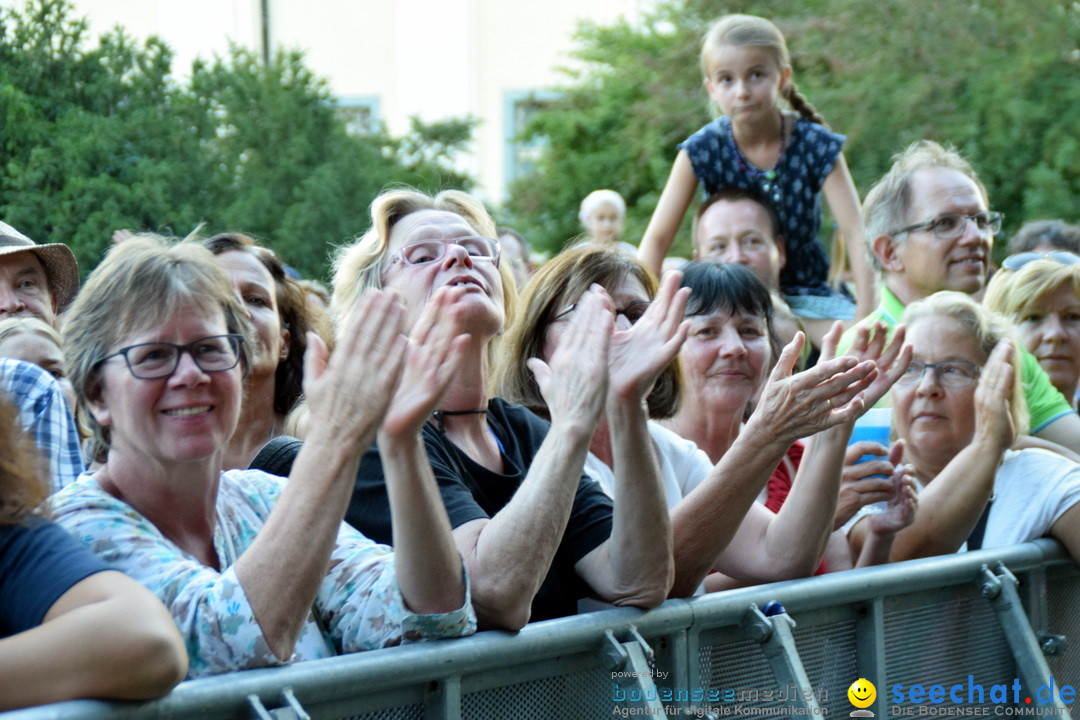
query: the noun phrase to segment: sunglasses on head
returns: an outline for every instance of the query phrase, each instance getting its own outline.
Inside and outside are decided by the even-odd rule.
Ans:
[[[1070,265],[1080,263],[1080,256],[1068,251],[1052,251],[1050,252],[1026,252],[1020,253],[1007,257],[1002,263],[1002,268],[1011,271],[1016,271],[1028,264],[1034,261],[1044,259],[1051,260],[1063,265]]]

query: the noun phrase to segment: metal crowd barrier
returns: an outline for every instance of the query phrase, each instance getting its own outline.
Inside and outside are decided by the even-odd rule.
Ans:
[[[186,682],[160,701],[138,704],[78,701],[0,714],[0,720],[330,719],[549,720],[652,716],[734,718],[901,717],[1070,717],[1080,674],[1080,568],[1051,540],[1041,540],[1002,549],[978,551],[726,592],[690,600],[672,600],[648,613],[624,607],[529,625],[519,633],[487,632],[465,639],[420,644]],[[876,701],[857,712],[847,690],[860,677],[876,686]]]

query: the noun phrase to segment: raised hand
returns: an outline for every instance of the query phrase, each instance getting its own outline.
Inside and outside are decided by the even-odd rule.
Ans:
[[[536,379],[553,424],[560,422],[578,423],[589,436],[594,431],[604,406],[608,385],[608,356],[614,319],[611,300],[600,286],[595,285],[585,293],[568,319],[568,327],[546,363],[538,358],[531,358],[526,362]]]
[[[658,292],[648,309],[634,325],[613,333],[609,353],[609,394],[614,398],[639,401],[648,395],[660,374],[676,357],[687,335],[689,323],[683,320],[683,312],[690,293],[690,288],[678,288],[682,275],[679,271],[666,273]]]
[[[860,360],[871,360],[875,362],[879,371],[879,375],[864,393],[867,409],[875,405],[891,388],[909,366],[912,356],[912,346],[905,345],[906,333],[906,326],[901,324],[896,327],[891,341],[886,345],[885,341],[888,329],[884,323],[878,321],[872,325],[859,326],[852,345],[844,354]],[[834,356],[839,334],[831,331],[824,339],[821,355],[822,358]]]
[[[443,394],[460,367],[470,335],[457,333],[458,324],[454,322],[455,304],[468,289],[462,287],[445,287],[438,290],[429,301],[409,336],[404,367],[400,382],[387,411],[381,432],[395,438],[417,434],[436,407]]]
[[[806,336],[800,331],[783,350],[762,392],[761,399],[749,422],[763,424],[763,430],[772,436],[791,441],[814,434],[824,429],[855,420],[865,407],[863,392],[876,379],[878,372],[873,361],[859,361],[852,357],[846,356],[823,360],[812,368],[793,375],[793,370]]]
[[[1017,431],[1013,422],[1011,408],[1016,372],[1014,365],[1015,351],[1012,340],[1002,339],[993,350],[986,364],[982,369],[974,396],[975,414],[975,439],[993,442],[994,446],[1003,450],[1012,445],[1016,438]]]
[[[896,533],[911,525],[915,520],[918,498],[912,466],[899,463],[903,450],[902,441],[898,441],[890,454],[890,461],[894,463],[895,469],[887,481],[891,486],[885,512],[870,515],[868,519],[868,528],[871,532],[879,534]]]
[[[894,442],[893,453],[885,446],[872,441],[860,441],[850,444],[846,451],[837,506],[834,519],[834,529],[839,529],[853,517],[857,511],[866,505],[890,500],[894,493],[894,483],[891,477],[902,454],[902,441]],[[881,456],[859,461],[866,455]],[[899,452],[894,463],[893,457],[899,446]]]
[[[403,331],[406,314],[404,307],[396,297],[378,290],[369,290],[361,298],[347,318],[337,342],[333,356],[328,358],[327,347],[315,333],[308,333],[308,349],[305,355],[304,389],[310,412],[310,427],[313,432],[324,432],[336,442],[367,446],[383,418],[400,379],[407,343]]]

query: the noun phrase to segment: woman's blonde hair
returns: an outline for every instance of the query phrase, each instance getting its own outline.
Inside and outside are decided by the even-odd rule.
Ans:
[[[987,307],[1008,317],[1015,323],[1019,323],[1034,310],[1039,309],[1042,298],[1064,286],[1068,286],[1075,297],[1080,298],[1080,263],[1064,264],[1048,258],[1035,260],[1014,271],[999,269],[989,282],[983,302]]]
[[[60,333],[54,327],[35,317],[13,317],[0,321],[0,342],[19,335],[28,334],[33,334],[43,337],[62,349]]]
[[[190,302],[207,312],[222,312],[227,332],[244,335],[240,350],[240,365],[245,373],[248,366],[248,349],[252,337],[245,308],[241,304],[230,281],[209,250],[191,238],[180,242],[149,234],[140,234],[112,248],[99,266],[90,274],[67,314],[62,333],[66,373],[75,390],[79,406],[91,433],[88,455],[98,461],[104,461],[111,442],[109,428],[101,426],[89,411],[89,401],[99,390],[102,362],[124,338],[136,331],[165,323],[182,303]]]
[[[742,14],[732,14],[721,17],[710,26],[703,39],[700,60],[703,77],[710,79],[715,52],[723,46],[745,47],[749,46],[762,48],[769,53],[779,69],[791,66],[790,55],[784,36],[776,25],[765,18]],[[807,120],[825,126],[825,119],[798,89],[790,78],[782,93],[794,111]]]
[[[465,192],[453,190],[443,191],[434,196],[410,188],[386,191],[373,201],[370,209],[371,227],[352,243],[340,248],[334,256],[331,314],[337,328],[367,289],[383,287],[382,277],[391,257],[389,241],[392,230],[401,219],[412,213],[425,210],[445,211],[460,215],[478,235],[497,241],[498,236],[495,224],[483,204]],[[504,328],[512,325],[516,311],[517,291],[510,263],[500,261],[497,268],[502,282],[504,319]],[[496,342],[489,344],[489,362],[493,365]]]
[[[1010,407],[1014,427],[1017,433],[1026,432],[1029,426],[1029,416],[1021,378],[1022,360],[1019,342],[1009,321],[1002,315],[987,308],[975,301],[967,294],[950,291],[942,291],[907,305],[902,320],[910,327],[918,321],[934,317],[952,319],[973,341],[977,352],[981,357],[980,366],[984,365],[999,342],[1004,338],[1012,339],[1014,347],[1012,361],[1014,372],[1013,390]]]
[[[525,363],[532,357],[542,358],[547,330],[560,312],[579,299],[595,283],[612,291],[628,277],[633,277],[642,283],[650,302],[658,290],[657,280],[639,261],[618,250],[593,246],[585,246],[561,253],[544,265],[526,284],[521,296],[522,310],[518,320],[507,332],[496,368],[496,387],[499,395],[547,418],[547,407],[534,376]],[[678,407],[681,378],[680,366],[676,360],[662,372],[647,399],[650,417],[657,419],[671,417]]]

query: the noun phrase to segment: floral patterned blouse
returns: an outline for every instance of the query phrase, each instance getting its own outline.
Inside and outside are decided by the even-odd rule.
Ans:
[[[284,479],[254,470],[233,470],[222,473],[218,496],[214,543],[222,571],[206,566],[165,537],[154,525],[127,504],[103,491],[89,472],[50,499],[55,521],[101,558],[146,586],[167,606],[185,638],[190,660],[189,678],[251,668],[284,664],[271,652],[233,567],[265,524],[284,487]],[[463,608],[444,614],[426,615],[411,613],[406,607],[395,577],[393,550],[373,542],[343,522],[324,579],[289,662],[316,659],[426,639],[463,636],[475,632],[476,620],[467,594]]]

